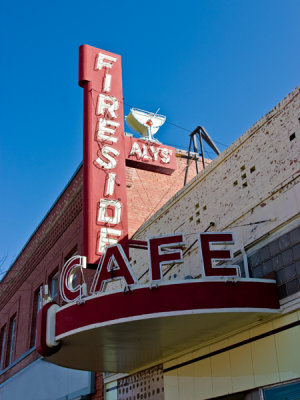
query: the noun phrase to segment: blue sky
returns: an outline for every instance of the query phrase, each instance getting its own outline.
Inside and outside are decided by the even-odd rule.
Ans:
[[[234,141],[300,83],[299,75],[300,67],[300,0],[219,0],[151,1],[62,1],[14,1],[3,0],[0,7],[1,84],[0,101],[1,111],[0,178],[1,182],[0,233],[0,260],[5,259],[0,268],[0,276],[9,267],[64,187],[82,160],[82,89],[77,85],[78,69],[78,47],[84,43],[122,55],[124,110],[126,116],[131,106],[155,112],[160,106],[160,113],[167,116],[167,122],[156,136],[163,143],[182,148],[188,148],[189,134],[198,124],[204,126],[221,151]]]

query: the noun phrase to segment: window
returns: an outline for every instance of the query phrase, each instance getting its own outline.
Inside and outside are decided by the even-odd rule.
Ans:
[[[3,326],[0,332],[0,369],[1,371],[4,367],[5,348],[6,342],[6,326]]]
[[[51,275],[49,278],[49,287],[50,295],[53,301],[57,303],[58,303],[58,267]]]
[[[67,255],[64,260],[65,263],[72,257],[77,255],[78,254],[77,247],[76,245]]]
[[[15,315],[10,319],[9,328],[8,338],[7,345],[6,358],[5,363],[5,367],[7,367],[13,362],[14,354],[14,350],[16,331],[16,315]]]
[[[33,309],[32,320],[31,331],[30,344],[30,348],[34,347],[35,346],[36,336],[37,318],[37,314],[41,307],[41,287],[40,287],[34,292]]]
[[[263,391],[265,400],[279,400],[283,399],[288,400],[296,400],[300,398],[300,381],[296,381],[298,382],[294,382],[286,384],[276,386],[264,389]]]

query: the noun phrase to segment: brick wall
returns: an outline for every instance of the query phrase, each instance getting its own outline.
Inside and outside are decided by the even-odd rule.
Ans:
[[[97,373],[95,376],[95,393],[91,396],[91,400],[104,400],[104,391],[103,378],[101,373]]]
[[[152,215],[168,200],[178,191],[184,186],[184,179],[187,161],[185,157],[177,156],[177,169],[171,176],[159,174],[148,171],[141,170],[130,168],[126,168],[128,212],[129,237],[133,235],[142,224]],[[195,162],[190,162],[188,180],[195,176],[196,172],[195,167]]]

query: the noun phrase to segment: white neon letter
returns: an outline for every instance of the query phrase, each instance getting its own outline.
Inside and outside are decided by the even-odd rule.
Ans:
[[[110,74],[106,74],[105,76],[104,87],[104,91],[106,92],[110,92],[111,86],[112,75]]]
[[[114,193],[114,189],[116,177],[116,174],[110,172],[107,179],[106,186],[106,195],[113,195]]]
[[[170,155],[172,155],[172,150],[169,150],[165,148],[162,148],[160,149],[161,153],[161,157],[162,157],[161,161],[166,164],[169,163],[170,163]]]
[[[105,199],[101,199],[100,202],[99,212],[98,217],[98,222],[103,222],[113,224],[115,225],[119,223],[121,219],[121,213],[122,207],[120,201],[116,200]],[[112,216],[107,215],[107,212],[109,208],[113,212]]]
[[[109,245],[115,244],[119,241],[117,240],[119,239],[110,237],[107,235],[111,235],[119,237],[121,236],[122,232],[123,231],[111,228],[101,228],[100,233],[99,241],[98,250],[99,253],[103,253],[105,251],[105,247]]]
[[[105,115],[105,109],[110,114],[112,118],[117,118],[117,116],[115,112],[119,107],[119,103],[117,99],[115,97],[106,95],[104,94],[99,94],[98,101],[98,105],[97,114],[100,115]]]
[[[134,142],[130,151],[130,154],[128,155],[136,155],[140,158],[142,158],[142,153],[140,148],[137,142]]]
[[[147,147],[144,143],[143,145],[143,149],[142,158],[146,160],[152,160],[152,157],[148,155]]]
[[[157,161],[158,155],[160,148],[155,148],[154,146],[150,146],[150,149],[153,155],[154,161]]]
[[[116,132],[115,130],[120,126],[120,123],[113,121],[101,118],[99,119],[98,132],[98,140],[104,140],[115,143],[118,141],[118,138],[113,136]]]
[[[112,68],[112,67],[115,61],[116,63],[117,58],[108,55],[102,54],[104,53],[99,53],[98,56],[96,67],[96,69],[101,70],[102,68],[103,67]]]
[[[107,146],[104,146],[101,150],[102,155],[110,162],[107,162],[103,161],[99,156],[96,160],[97,164],[106,169],[112,169],[116,167],[117,161],[116,159],[112,157],[109,153],[111,153],[115,155],[115,156],[119,156],[120,152],[115,149],[111,147]]]

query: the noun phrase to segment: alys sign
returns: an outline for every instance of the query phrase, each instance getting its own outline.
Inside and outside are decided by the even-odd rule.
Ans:
[[[80,47],[79,70],[79,84],[84,88],[84,177],[83,200],[83,256],[75,256],[66,263],[60,274],[61,307],[47,298],[38,314],[36,347],[40,354],[53,363],[72,368],[99,371],[128,372],[167,358],[176,352],[189,348],[266,317],[279,310],[275,281],[242,277],[238,266],[229,264],[232,257],[230,247],[235,242],[231,232],[207,232],[198,234],[199,262],[199,279],[163,280],[163,270],[166,265],[184,263],[182,250],[185,245],[184,233],[176,233],[148,238],[147,242],[137,243],[148,252],[148,274],[143,284],[139,283],[129,260],[125,166],[145,169],[161,173],[170,174],[176,169],[174,149],[154,142],[124,136],[122,97],[121,60],[120,56],[84,44]],[[93,280],[85,279],[86,268],[92,264],[95,268]],[[109,282],[119,280],[123,284],[113,291],[107,290]],[[80,271],[83,280],[80,284],[73,278]],[[215,260],[220,260],[230,265],[216,265]]]

